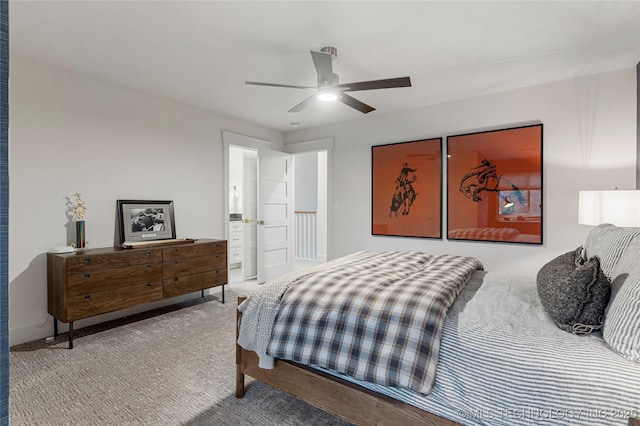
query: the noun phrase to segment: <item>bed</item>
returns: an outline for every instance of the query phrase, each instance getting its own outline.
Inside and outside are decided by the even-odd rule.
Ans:
[[[472,258],[454,259],[413,252],[374,253],[359,252],[306,271],[296,272],[269,283],[245,300],[239,299],[236,397],[243,397],[245,374],[280,389],[355,424],[505,424],[586,424],[637,425],[635,418],[640,415],[640,271],[640,229],[602,225],[592,230],[582,247],[551,260],[535,278],[484,271],[480,262]],[[350,282],[355,279],[343,270],[352,269],[356,276],[370,272],[378,282],[373,286],[379,294],[412,292],[408,300],[421,300],[418,311],[434,312],[424,308],[423,294],[416,293],[409,284],[423,279],[451,289],[436,292],[444,309],[443,318],[420,318],[418,324],[429,331],[428,347],[419,339],[416,347],[402,339],[403,350],[395,352],[387,337],[380,339],[382,346],[354,350],[351,342],[343,354],[340,347],[324,356],[317,354],[326,342],[318,331],[291,332],[303,322],[316,321],[324,326],[334,318],[329,312],[336,305],[344,314],[345,305],[334,300],[355,299],[360,290],[351,289],[347,298],[336,285],[341,279]],[[575,282],[586,279],[589,297],[603,304],[604,321],[591,326],[585,301],[575,299]],[[367,359],[382,352],[409,354],[409,360],[389,358],[379,374],[379,365],[360,364],[349,357]],[[370,257],[396,257],[387,276],[370,265]],[[445,274],[422,273],[422,264],[445,264]],[[579,303],[581,316],[570,325],[562,315]],[[298,305],[307,290],[326,289],[312,297],[315,303]],[[267,336],[260,326],[273,331],[286,328],[282,338],[276,331]],[[354,312],[380,301],[369,299]],[[417,363],[420,380],[407,379],[404,375],[414,376]],[[339,335],[338,342],[352,339],[348,333]],[[415,358],[416,353],[428,352],[427,359]],[[422,259],[408,267],[406,259]],[[563,306],[563,311],[554,312],[554,303]],[[312,304],[320,304],[322,309],[313,313]],[[392,312],[382,322],[392,324]],[[311,319],[301,319],[308,310]],[[606,297],[596,288],[607,289]],[[455,262],[454,272],[446,269]],[[454,275],[452,281],[441,278]]]

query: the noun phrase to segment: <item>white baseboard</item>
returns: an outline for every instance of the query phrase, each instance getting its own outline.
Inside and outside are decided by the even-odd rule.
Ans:
[[[12,346],[45,338],[53,335],[53,318],[48,318],[40,327],[36,324],[22,326],[9,329],[9,345]]]

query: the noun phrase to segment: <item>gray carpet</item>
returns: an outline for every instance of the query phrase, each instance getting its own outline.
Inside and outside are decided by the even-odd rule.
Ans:
[[[41,340],[12,347],[10,353],[10,425],[347,425],[340,420],[286,394],[249,378],[246,396],[242,399],[235,398],[235,334],[236,296],[231,288],[226,291],[226,304],[221,304],[216,296],[210,296],[104,324],[76,330],[73,350],[68,350],[67,334],[60,335],[53,343],[48,344]]]

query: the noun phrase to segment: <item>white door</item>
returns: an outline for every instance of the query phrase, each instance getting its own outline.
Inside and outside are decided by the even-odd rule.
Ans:
[[[263,283],[291,271],[293,266],[293,198],[292,155],[261,148],[258,152],[258,193],[257,258],[257,283]]]

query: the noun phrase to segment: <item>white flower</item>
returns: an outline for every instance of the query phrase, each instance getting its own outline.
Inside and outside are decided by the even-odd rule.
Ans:
[[[84,219],[84,216],[86,212],[86,207],[84,201],[81,200],[81,194],[77,192],[71,195],[76,198],[76,200],[75,204],[72,204],[73,208],[73,212],[75,217],[75,219],[79,221]]]

